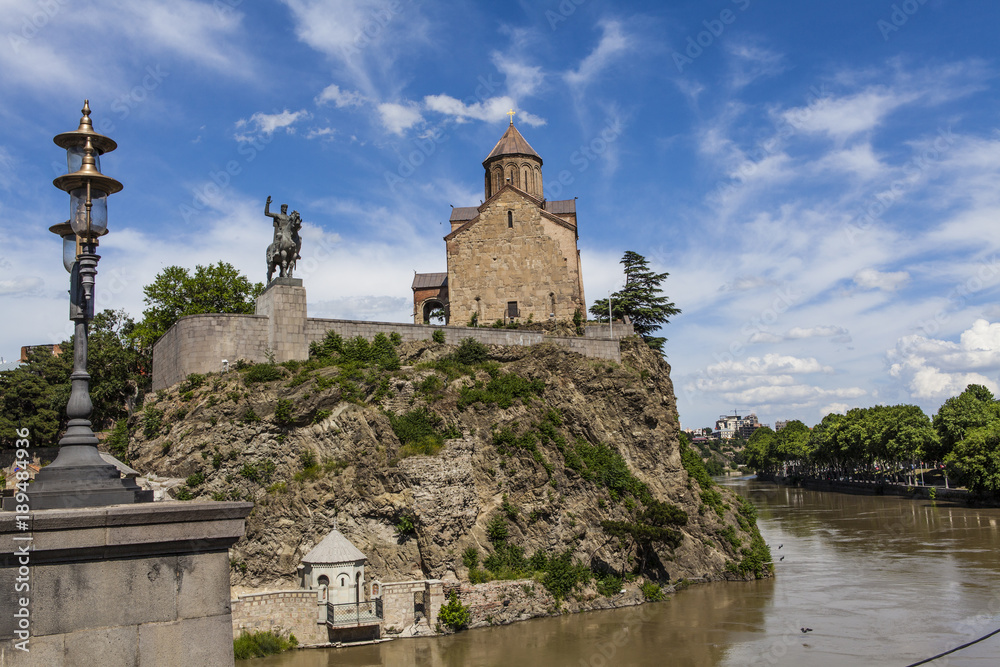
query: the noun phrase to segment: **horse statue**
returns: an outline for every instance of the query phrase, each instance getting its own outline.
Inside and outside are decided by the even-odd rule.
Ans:
[[[267,247],[266,256],[268,268],[268,283],[270,283],[275,269],[279,269],[279,277],[290,277],[298,259],[300,259],[301,239],[299,233],[302,223],[299,213],[294,210],[289,216],[287,204],[281,204],[281,213],[271,213],[269,208],[272,198],[268,196],[265,205],[264,215],[273,219],[274,235],[272,243]]]

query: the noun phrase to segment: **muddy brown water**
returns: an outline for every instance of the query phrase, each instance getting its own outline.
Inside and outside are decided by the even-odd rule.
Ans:
[[[853,495],[796,489],[742,479],[723,482],[756,502],[760,511],[759,525],[776,561],[776,578],[767,581],[705,584],[683,590],[665,602],[632,608],[537,619],[505,626],[472,630],[445,637],[400,640],[362,647],[298,651],[263,659],[237,662],[238,667],[350,667],[422,665],[623,667],[634,665],[690,665],[695,666],[792,665],[803,666],[892,665],[901,667],[960,645],[1000,628],[1000,510],[891,497]],[[940,667],[1000,665],[1000,634],[930,665]]]

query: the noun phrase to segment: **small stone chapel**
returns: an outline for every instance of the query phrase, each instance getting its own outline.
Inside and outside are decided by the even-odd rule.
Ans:
[[[528,143],[515,126],[512,112],[509,126],[483,163],[485,171],[485,198],[479,206],[452,208],[449,233],[446,237],[447,273],[416,273],[412,284],[415,325],[428,322],[433,312],[443,310],[446,323],[463,325],[474,319],[480,324],[524,321],[571,320],[578,309],[585,315],[586,309],[578,241],[576,199],[547,201],[543,195],[542,158]]]

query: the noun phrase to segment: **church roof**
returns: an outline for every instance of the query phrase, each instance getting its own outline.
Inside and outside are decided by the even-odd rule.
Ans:
[[[541,159],[541,158],[523,137],[513,124],[510,124],[508,128],[484,162],[487,162],[496,157],[504,155],[526,155]]]
[[[557,215],[576,214],[576,199],[571,199],[569,200],[564,200],[544,201],[544,210],[550,213]]]
[[[447,273],[418,273],[414,275],[413,283],[411,287],[414,290],[447,286]]]
[[[479,213],[479,207],[457,207],[452,209],[450,220],[450,222],[455,221],[466,221],[475,218]]]
[[[342,563],[366,560],[366,556],[352,544],[348,540],[339,530],[334,529],[302,559],[302,563]]]

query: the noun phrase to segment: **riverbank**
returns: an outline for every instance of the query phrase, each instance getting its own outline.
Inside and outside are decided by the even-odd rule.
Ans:
[[[870,482],[821,479],[796,475],[783,476],[758,473],[756,477],[759,481],[768,482],[820,491],[866,495],[890,495],[925,500],[960,502],[964,504],[991,507],[1000,507],[1000,501],[992,501],[975,497],[967,489],[957,489],[931,485],[915,485],[911,486],[884,482]]]

